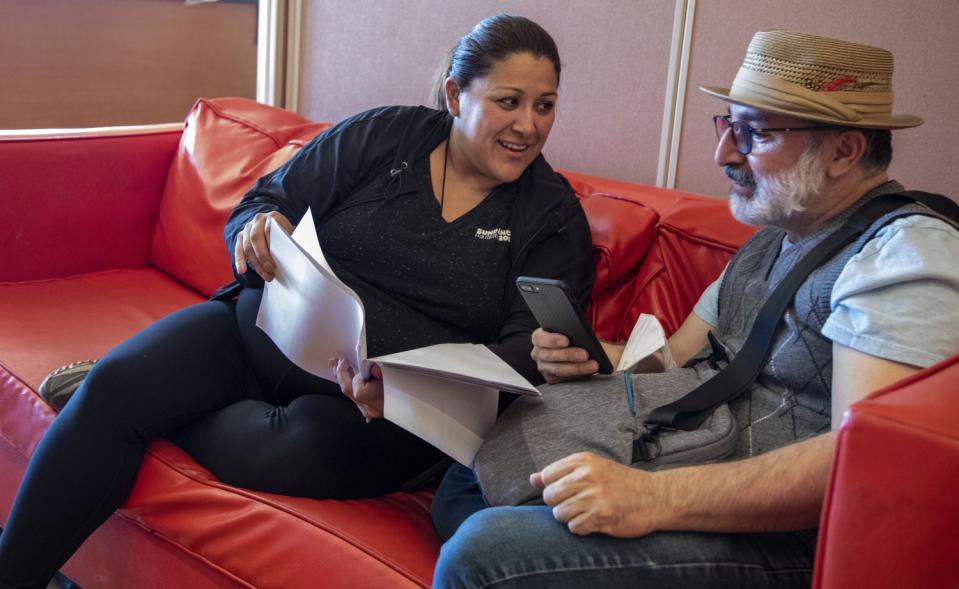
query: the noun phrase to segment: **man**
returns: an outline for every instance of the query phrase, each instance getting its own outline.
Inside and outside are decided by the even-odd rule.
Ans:
[[[810,586],[817,526],[836,441],[835,431],[846,407],[873,391],[959,352],[959,232],[952,222],[912,203],[878,220],[860,239],[814,271],[799,290],[780,325],[771,356],[757,382],[731,406],[741,429],[732,461],[653,472],[634,469],[585,452],[568,456],[531,475],[530,483],[542,489],[546,507],[505,507],[483,510],[469,518],[443,549],[436,573],[435,587],[595,587]],[[885,172],[891,157],[890,130],[921,125],[919,117],[892,114],[892,54],[882,49],[787,31],[757,32],[731,88],[700,88],[729,104],[728,114],[714,119],[719,141],[714,158],[731,180],[730,207],[741,222],[766,226],[737,254],[668,343],[673,357],[680,366],[705,347],[710,330],[731,351],[740,349],[758,309],[784,274],[811,248],[843,223],[859,206],[877,196],[903,190]],[[535,331],[533,357],[549,383],[590,375],[598,366],[562,335]]]

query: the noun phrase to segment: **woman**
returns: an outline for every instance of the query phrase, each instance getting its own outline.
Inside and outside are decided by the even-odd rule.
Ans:
[[[133,485],[146,446],[153,437],[168,436],[227,483],[264,491],[323,498],[370,497],[394,490],[441,458],[437,450],[381,418],[382,384],[375,369],[369,382],[354,376],[344,360],[336,361],[342,388],[310,375],[292,365],[254,324],[263,280],[272,280],[275,267],[268,248],[267,220],[273,218],[288,231],[310,206],[324,252],[337,275],[361,296],[367,313],[368,350],[371,356],[443,342],[482,342],[528,378],[539,379],[530,353],[530,333],[537,326],[511,283],[521,273],[567,280],[584,303],[592,281],[588,225],[569,186],[539,155],[553,124],[561,66],[554,42],[542,28],[527,19],[499,14],[483,21],[455,47],[442,91],[446,109],[387,107],[359,114],[323,133],[283,167],[258,181],[232,214],[225,231],[238,281],[207,302],[174,313],[130,339],[100,361],[52,425],[32,458],[0,542],[0,586],[42,586],[83,541],[121,504]]]

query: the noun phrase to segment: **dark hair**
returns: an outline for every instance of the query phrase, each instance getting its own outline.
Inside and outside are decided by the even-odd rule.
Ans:
[[[886,170],[891,162],[893,152],[892,147],[892,135],[889,129],[876,129],[845,127],[841,127],[838,132],[855,131],[861,132],[864,136],[867,144],[859,163],[866,177],[869,177]],[[811,132],[810,144],[814,146],[821,145],[825,138],[826,132]]]
[[[528,53],[535,57],[544,57],[550,60],[554,67],[558,84],[561,71],[561,65],[558,50],[552,37],[538,24],[526,18],[502,13],[487,18],[477,24],[471,32],[462,38],[452,50],[438,70],[434,84],[434,98],[436,109],[447,110],[444,84],[446,77],[452,77],[462,90],[466,90],[474,79],[485,77],[496,63],[515,53]]]
[[[892,146],[892,135],[890,130],[886,129],[860,129],[866,137],[866,148],[861,160],[861,164],[868,176],[886,170],[891,162],[893,153]]]

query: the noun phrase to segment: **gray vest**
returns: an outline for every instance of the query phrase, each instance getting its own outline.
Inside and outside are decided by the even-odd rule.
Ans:
[[[923,206],[914,204],[902,207],[880,218],[855,241],[811,274],[797,292],[776,335],[770,359],[749,391],[730,404],[740,431],[732,458],[740,458],[759,454],[802,438],[830,430],[831,423],[832,342],[822,334],[822,329],[831,312],[831,295],[835,282],[848,261],[883,227],[898,217],[914,214],[936,215]],[[784,231],[765,227],[745,244],[731,261],[720,286],[718,338],[732,358],[742,347],[759,309],[792,267],[815,246],[837,229],[862,205],[880,195],[902,191],[902,186],[895,182],[888,182],[869,193],[820,229],[783,250]]]

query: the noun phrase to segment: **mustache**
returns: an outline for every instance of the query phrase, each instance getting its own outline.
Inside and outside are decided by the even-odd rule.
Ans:
[[[746,167],[737,167],[730,165],[724,167],[724,174],[734,182],[740,185],[752,188],[756,186],[754,174]]]

